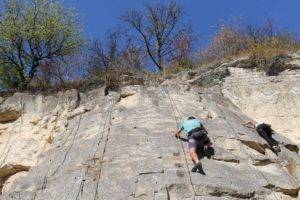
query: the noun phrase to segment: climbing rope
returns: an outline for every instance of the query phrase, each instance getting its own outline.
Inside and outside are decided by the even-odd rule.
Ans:
[[[94,148],[96,145],[99,146],[104,136],[104,133],[106,129],[107,121],[108,123],[108,118],[110,118],[111,114],[113,109],[114,101],[110,101],[109,104],[109,108],[106,112],[102,113],[102,117],[104,120],[104,121],[103,125],[100,125],[99,128],[98,135],[100,136],[99,139],[95,139],[92,146],[91,147],[89,153],[87,157],[87,159],[88,161],[90,157]],[[88,175],[90,168],[91,167],[87,167],[84,173],[84,175],[81,179],[80,181],[80,185],[76,196],[76,200],[78,200],[81,195],[82,198],[83,192],[83,191],[87,175]],[[77,181],[75,181],[67,194],[65,198],[65,200],[67,200],[69,196]],[[93,155],[92,159],[95,163],[96,152],[96,150]]]
[[[68,155],[74,144],[76,138],[78,134],[79,129],[81,124],[82,119],[82,115],[80,115],[77,125],[76,129],[75,130],[74,135],[72,139],[71,144],[67,149],[67,151],[66,151],[62,161],[60,165],[58,165],[58,166],[55,171],[54,171],[52,175],[56,174],[60,168],[65,162]]]
[[[56,109],[58,106],[60,102],[59,101],[58,99],[56,102],[56,105],[54,109],[55,110],[57,115],[55,121],[54,126],[52,127],[56,128],[58,123],[58,117],[59,119],[58,111],[56,111]],[[46,140],[42,150],[40,154],[43,154],[46,147],[49,142],[47,141]],[[53,140],[52,142],[54,141],[55,137],[54,139],[54,133],[53,132],[47,137],[51,140]],[[52,112],[47,113],[49,114]],[[36,163],[37,165],[38,160]]]
[[[192,180],[191,175],[190,169],[188,164],[188,160],[186,154],[182,141],[179,139],[178,138],[176,143],[182,151],[184,155],[185,163],[188,170],[189,178],[190,183],[193,191],[193,199],[195,200],[196,193],[195,190]],[[179,123],[179,121],[177,117],[176,116],[176,110],[178,114],[180,117],[182,121],[183,119],[183,118],[170,94],[167,88],[166,87],[162,87],[162,88],[164,92],[168,98],[171,104],[172,111],[174,115],[174,118],[177,126]]]
[[[208,98],[215,104],[215,105],[221,115],[221,116],[223,120],[232,130],[236,137],[236,139],[240,141],[239,135],[237,133],[233,127],[226,119],[227,118],[225,118],[223,113],[218,105],[218,104],[215,103],[211,97]],[[266,182],[270,185],[271,185],[270,183],[264,174],[254,165],[254,166],[256,170]],[[254,160],[243,145],[241,145],[243,149],[246,154],[252,161],[254,164]],[[274,191],[272,189],[271,192],[275,198],[275,199],[279,200],[279,197],[276,196]],[[251,170],[252,170],[250,166],[249,168]]]
[[[9,131],[9,135],[7,140],[0,157],[1,157],[1,160],[0,165],[2,165],[5,161],[10,151],[13,144],[11,144],[8,148],[9,143],[11,143],[11,139],[12,139],[13,133],[17,133],[18,132],[14,130],[18,127],[17,126],[13,126],[11,131]],[[25,108],[25,101],[24,103],[23,98],[20,98],[19,101],[19,103],[21,107],[21,114],[22,112],[20,119],[20,124],[18,133],[19,133],[20,135],[21,131],[23,125],[23,121],[24,115],[23,115]]]
[[[100,165],[97,179],[96,189],[94,197],[94,200],[98,199],[99,198],[99,194],[98,189],[102,173],[102,169],[103,161],[106,151],[107,145],[108,143],[111,130],[112,120],[112,114],[115,103],[113,103],[110,110],[109,119],[108,128],[105,142],[103,150],[101,157],[99,161]],[[100,145],[100,142],[97,144]]]
[[[80,114],[77,122],[70,131],[70,132],[66,139],[62,144],[63,145],[65,144],[73,133],[73,132],[77,126],[76,131],[74,134],[72,142],[71,147],[68,148],[63,160],[63,162],[65,161],[66,157],[73,145],[73,143],[79,129],[80,123],[82,118],[82,114]],[[55,160],[60,156],[58,153],[52,161],[50,158],[46,173],[45,174],[43,179],[43,183],[41,183],[42,187],[41,185],[42,190],[46,189],[46,186],[48,182],[48,176],[50,172],[50,169],[53,164],[53,161],[54,159]],[[34,193],[32,198],[30,199],[34,200],[36,198],[37,194],[37,189]],[[53,175],[59,170],[60,166],[59,164],[58,166],[52,175]]]
[[[48,165],[46,174],[45,174],[43,183],[40,185],[42,185],[41,188],[44,188],[45,180],[46,179],[47,181],[47,178],[50,168],[52,164],[52,163]],[[35,190],[33,195],[31,199],[31,200],[35,200],[35,199],[37,195],[37,190]],[[56,109],[57,108],[59,104],[59,100],[57,98],[56,103],[56,105],[54,109],[55,111]],[[57,122],[57,120],[56,120],[54,128],[55,126],[56,128]],[[42,155],[44,151],[44,150],[44,147],[41,153]],[[36,166],[38,163],[38,159],[36,162]],[[53,134],[49,135],[52,137],[53,137]],[[44,146],[45,148],[46,144],[46,142]],[[52,112],[47,113],[49,114]],[[59,156],[54,157],[56,158]],[[50,161],[51,163],[51,160]]]

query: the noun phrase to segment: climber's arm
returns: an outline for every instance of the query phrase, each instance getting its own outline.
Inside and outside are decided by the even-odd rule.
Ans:
[[[183,127],[181,127],[181,128],[175,131],[174,134],[175,132],[175,137],[178,138],[179,138],[182,131],[183,131]]]

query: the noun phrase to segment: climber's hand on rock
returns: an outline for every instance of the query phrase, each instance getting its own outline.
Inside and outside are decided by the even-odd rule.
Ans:
[[[174,134],[176,138],[179,138],[180,135],[179,134],[177,131],[174,131]]]

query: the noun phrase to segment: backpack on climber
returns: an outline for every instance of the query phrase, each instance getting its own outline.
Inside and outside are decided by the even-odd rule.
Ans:
[[[203,149],[205,153],[205,151],[210,151],[211,146],[212,144],[208,136],[208,132],[207,131],[204,127],[202,122],[194,117],[189,117],[188,119],[183,121],[180,125],[178,130],[176,131],[175,132],[175,137],[178,138],[180,137],[180,133],[183,131],[185,132],[188,139],[188,143],[189,153],[192,160],[194,164],[194,166],[191,171],[194,172],[200,171],[198,172],[204,175],[205,175],[201,163],[199,159],[200,155],[199,156],[200,149]]]
[[[266,141],[269,145],[271,149],[276,155],[281,151],[279,146],[279,142],[275,140],[272,136],[274,133],[273,129],[272,129],[270,124],[268,124],[261,122],[256,123],[253,121],[248,121],[241,124],[245,126],[247,126],[245,127],[256,129],[256,130],[261,137],[266,140]]]

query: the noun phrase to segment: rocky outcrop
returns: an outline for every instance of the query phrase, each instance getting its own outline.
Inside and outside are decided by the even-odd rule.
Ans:
[[[233,102],[243,112],[250,117],[258,122],[261,121],[271,124],[274,130],[281,134],[286,136],[297,144],[296,146],[287,144],[285,146],[291,150],[298,152],[299,151],[300,137],[300,90],[300,70],[285,71],[276,76],[267,76],[262,72],[253,69],[229,68],[231,76],[225,78],[222,89],[223,94]],[[278,136],[275,133],[275,138]]]
[[[0,123],[5,123],[12,122],[18,119],[21,115],[21,110],[15,107],[4,106],[0,106]]]
[[[191,200],[260,199],[272,200],[277,199],[298,199],[300,184],[299,127],[300,100],[299,91],[299,70],[285,71],[276,76],[268,76],[254,68],[246,57],[232,62],[223,64],[206,72],[197,70],[176,75],[164,81],[157,81],[151,86],[128,86],[120,88],[119,92],[105,88],[100,88],[84,93],[74,90],[63,92],[50,96],[36,95],[17,93],[10,97],[0,99],[0,199],[45,200],[67,199],[102,200],[120,199]],[[199,152],[203,169],[205,175],[189,172],[194,165],[190,160],[185,136],[177,140],[172,133],[181,121],[190,116],[195,116],[203,121],[213,143],[213,150]],[[280,144],[281,152],[276,155],[265,141],[252,129],[244,127],[241,123],[251,119],[270,123],[277,132],[274,137]],[[290,65],[298,65],[298,61],[291,61]],[[209,87],[216,84],[221,86]]]
[[[25,166],[17,164],[8,164],[10,165],[5,165],[1,167],[0,168],[0,183],[1,195],[3,191],[3,188],[8,179],[12,176],[20,172],[27,172],[30,168],[29,166]]]
[[[3,177],[1,199],[44,200],[69,199],[80,200],[99,199],[103,200],[118,199],[144,199],[169,200],[194,199],[198,200],[223,199],[274,199],[274,196],[283,199],[297,199],[299,190],[300,159],[298,154],[282,145],[282,151],[277,157],[269,148],[265,141],[253,130],[242,126],[241,122],[248,119],[232,102],[221,94],[221,88],[217,87],[202,89],[190,86],[186,83],[179,83],[172,85],[172,79],[160,86],[131,86],[121,89],[120,93],[110,92],[106,97],[102,88],[84,93],[72,91],[51,96],[17,94],[5,100],[4,105],[22,105],[23,111],[21,117],[16,121],[0,125],[3,132],[0,136],[0,160],[3,170],[18,163],[22,166],[29,166],[24,170],[12,170]],[[200,153],[205,175],[189,172],[193,165],[189,158],[187,145],[184,139],[178,141],[172,133],[180,121],[192,115],[202,119],[213,143],[214,154]],[[278,139],[286,144],[296,146],[290,140],[278,135]]]

